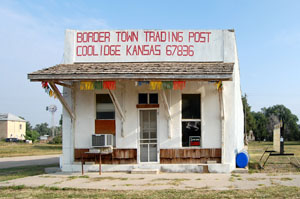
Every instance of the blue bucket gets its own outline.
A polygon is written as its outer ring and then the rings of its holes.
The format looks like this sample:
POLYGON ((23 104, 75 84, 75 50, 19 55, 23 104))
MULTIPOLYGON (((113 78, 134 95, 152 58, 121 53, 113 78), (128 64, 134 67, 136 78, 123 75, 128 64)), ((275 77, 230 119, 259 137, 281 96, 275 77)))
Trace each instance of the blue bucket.
POLYGON ((247 152, 248 151, 243 151, 239 153, 238 153, 236 157, 236 163, 237 167, 241 168, 245 168, 248 164, 249 160, 249 156, 247 152))

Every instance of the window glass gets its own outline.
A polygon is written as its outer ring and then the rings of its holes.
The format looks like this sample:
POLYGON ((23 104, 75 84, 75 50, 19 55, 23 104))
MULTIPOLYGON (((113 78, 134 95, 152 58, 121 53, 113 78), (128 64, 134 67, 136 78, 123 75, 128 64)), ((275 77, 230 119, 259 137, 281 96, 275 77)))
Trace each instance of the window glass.
POLYGON ((182 97, 182 119, 200 119, 200 94, 183 94, 182 97))
POLYGON ((150 93, 149 96, 149 104, 158 104, 158 94, 156 93, 150 93))
POLYGON ((200 143, 196 143, 196 138, 198 137, 200 142, 201 132, 201 130, 200 121, 187 121, 189 122, 184 121, 183 123, 182 121, 182 145, 183 147, 196 146, 200 146, 200 143))
POLYGON ((138 97, 138 104, 158 104, 158 94, 156 93, 140 93, 138 97))
POLYGON ((201 147, 201 121, 200 98, 200 94, 182 94, 182 120, 183 118, 182 125, 182 146, 185 147, 197 146, 201 147))
POLYGON ((115 112, 114 105, 109 95, 110 94, 97 94, 96 97, 96 119, 115 119, 115 112))
POLYGON ((140 93, 139 95, 139 99, 138 103, 141 104, 148 104, 147 93, 140 93))

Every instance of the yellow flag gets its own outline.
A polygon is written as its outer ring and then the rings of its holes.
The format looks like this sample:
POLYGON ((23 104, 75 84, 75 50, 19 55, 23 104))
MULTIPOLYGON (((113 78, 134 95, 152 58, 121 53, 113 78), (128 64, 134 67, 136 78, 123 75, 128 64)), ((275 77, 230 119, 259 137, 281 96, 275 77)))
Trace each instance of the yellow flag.
POLYGON ((160 81, 151 81, 149 85, 150 90, 160 90, 162 86, 162 82, 160 81))
POLYGON ((52 97, 54 93, 53 92, 51 89, 49 92, 49 96, 52 97))
POLYGON ((94 90, 94 83, 89 81, 82 81, 84 82, 80 82, 80 90, 94 90))

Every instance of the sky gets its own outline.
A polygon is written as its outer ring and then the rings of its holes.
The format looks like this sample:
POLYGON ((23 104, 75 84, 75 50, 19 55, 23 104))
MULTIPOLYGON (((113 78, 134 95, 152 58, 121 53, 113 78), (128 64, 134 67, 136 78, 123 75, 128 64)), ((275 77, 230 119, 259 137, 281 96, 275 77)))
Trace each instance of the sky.
POLYGON ((132 1, 116 0, 88 0, 84 1, 70 0, 22 0, 18 1, 10 0, 1 0, 0 7, 0 61, 0 113, 11 113, 23 117, 34 126, 45 121, 50 124, 51 114, 46 111, 46 107, 53 104, 57 106, 58 110, 55 115, 56 125, 58 123, 62 109, 60 102, 49 97, 44 91, 39 82, 30 82, 27 78, 27 74, 43 68, 49 67, 63 62, 64 33, 65 29, 92 30, 137 29, 162 29, 166 30, 187 29, 235 29, 240 68, 242 94, 247 94, 249 103, 253 111, 259 111, 264 107, 268 107, 278 104, 283 104, 300 118, 300 1, 296 0, 259 0, 255 1, 231 0, 224 1, 218 0, 179 1, 171 0, 132 1))

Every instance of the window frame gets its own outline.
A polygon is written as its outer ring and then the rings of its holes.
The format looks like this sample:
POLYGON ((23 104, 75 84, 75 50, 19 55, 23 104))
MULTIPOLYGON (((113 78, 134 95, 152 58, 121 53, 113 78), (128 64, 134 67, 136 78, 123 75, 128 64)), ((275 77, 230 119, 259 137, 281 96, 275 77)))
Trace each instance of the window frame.
MULTIPOLYGON (((181 136, 181 140, 180 138, 181 143, 181 147, 184 148, 202 148, 203 143, 202 142, 203 138, 202 131, 202 102, 201 93, 181 93, 181 109, 180 113, 181 117, 180 116, 181 122, 180 121, 181 136), (200 122, 200 146, 183 146, 183 140, 182 142, 183 134, 183 122, 200 122), (199 95, 199 104, 200 118, 183 119, 182 111, 183 101, 183 95, 199 95)), ((195 136, 193 135, 192 135, 190 136, 195 136)))

